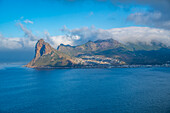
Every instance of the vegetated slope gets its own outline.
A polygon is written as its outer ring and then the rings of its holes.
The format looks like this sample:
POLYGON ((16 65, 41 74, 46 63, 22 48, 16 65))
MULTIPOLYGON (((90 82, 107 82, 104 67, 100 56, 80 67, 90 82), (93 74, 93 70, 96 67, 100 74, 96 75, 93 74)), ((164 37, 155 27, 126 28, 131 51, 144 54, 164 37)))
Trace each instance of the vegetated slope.
POLYGON ((77 46, 73 46, 60 44, 56 50, 52 47, 42 39, 37 42, 35 49, 35 56, 33 60, 25 66, 33 68, 40 67, 73 67, 80 66, 78 67, 89 66, 94 67, 94 66, 98 67, 105 66, 118 65, 122 65, 126 64, 130 65, 134 64, 135 65, 154 65, 158 64, 159 65, 163 64, 170 63, 170 48, 162 44, 153 42, 149 45, 144 43, 135 43, 137 44, 131 43, 123 44, 113 39, 101 40, 94 41, 90 41, 82 45, 77 46))

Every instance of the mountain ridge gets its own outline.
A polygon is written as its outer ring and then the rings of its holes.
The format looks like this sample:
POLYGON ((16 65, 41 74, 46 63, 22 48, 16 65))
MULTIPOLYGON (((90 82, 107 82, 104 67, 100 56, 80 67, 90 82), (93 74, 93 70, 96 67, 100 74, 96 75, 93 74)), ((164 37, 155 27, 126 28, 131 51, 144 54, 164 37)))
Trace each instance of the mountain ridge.
POLYGON ((75 46, 60 44, 57 49, 54 49, 50 44, 46 42, 42 39, 41 39, 36 43, 35 50, 35 55, 33 60, 26 65, 26 67, 34 68, 51 67, 56 67, 60 68, 69 67, 75 68, 76 67, 104 67, 120 65, 158 65, 165 64, 170 62, 170 49, 167 47, 163 45, 159 44, 152 45, 140 44, 133 44, 126 45, 119 42, 113 39, 101 40, 93 41, 89 41, 86 43, 81 45, 75 46))

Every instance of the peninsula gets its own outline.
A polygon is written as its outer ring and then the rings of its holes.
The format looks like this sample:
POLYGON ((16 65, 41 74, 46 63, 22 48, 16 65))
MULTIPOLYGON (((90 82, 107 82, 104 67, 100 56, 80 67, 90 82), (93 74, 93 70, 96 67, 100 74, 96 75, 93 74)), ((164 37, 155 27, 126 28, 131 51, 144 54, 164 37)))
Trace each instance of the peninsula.
POLYGON ((130 43, 124 44, 117 41, 113 39, 100 40, 94 41, 89 41, 86 43, 82 45, 75 46, 60 44, 56 49, 42 39, 41 39, 36 43, 35 50, 35 55, 31 62, 24 66, 31 68, 79 68, 108 67, 123 66, 125 67, 131 65, 131 66, 138 65, 159 65, 170 64, 170 47, 168 47, 160 43, 152 42, 151 44, 139 43, 133 44, 135 43, 130 43))

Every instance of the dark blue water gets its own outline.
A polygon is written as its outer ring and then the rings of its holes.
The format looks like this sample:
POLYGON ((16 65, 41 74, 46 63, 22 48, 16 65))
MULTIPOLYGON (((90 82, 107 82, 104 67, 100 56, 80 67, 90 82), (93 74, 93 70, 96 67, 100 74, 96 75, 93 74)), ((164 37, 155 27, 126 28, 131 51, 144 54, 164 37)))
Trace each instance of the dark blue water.
POLYGON ((18 66, 11 67, 0 67, 0 112, 6 112, 21 113, 25 112, 40 113, 48 113, 55 112, 63 113, 67 112, 78 113, 108 113, 112 112, 117 113, 166 113, 170 112, 170 68, 124 68, 102 69, 67 69, 45 70, 36 70, 32 69, 22 68, 18 66))

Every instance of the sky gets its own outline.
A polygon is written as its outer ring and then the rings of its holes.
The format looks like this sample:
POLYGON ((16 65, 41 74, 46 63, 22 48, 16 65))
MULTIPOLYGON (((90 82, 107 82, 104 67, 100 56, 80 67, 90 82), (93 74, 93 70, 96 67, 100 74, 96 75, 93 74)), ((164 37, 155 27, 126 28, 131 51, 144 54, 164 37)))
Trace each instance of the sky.
POLYGON ((18 28, 16 24, 20 22, 23 22, 23 24, 28 24, 24 26, 26 26, 34 32, 32 33, 38 34, 36 35, 41 35, 41 32, 48 31, 53 35, 55 35, 62 34, 58 31, 65 25, 71 29, 78 28, 86 26, 91 27, 89 26, 94 26, 98 28, 108 29, 118 27, 124 27, 133 25, 135 25, 126 21, 126 17, 130 14, 139 10, 145 11, 149 7, 145 6, 130 6, 130 9, 118 8, 120 7, 113 6, 113 4, 109 2, 98 2, 94 0, 60 0, 23 0, 1 0, 0 6, 0 14, 1 12, 0 19, 0 28, 3 35, 7 37, 21 37, 23 36, 23 32, 18 28))
POLYGON ((93 40, 112 38, 117 40, 123 43, 130 42, 134 43, 139 42, 143 42, 149 44, 153 41, 157 41, 162 43, 170 47, 170 1, 168 0, 0 0, 0 53, 4 53, 0 55, 0 62, 25 60, 30 60, 34 55, 34 46, 38 39, 42 38, 49 43, 55 48, 61 43, 66 44, 75 45, 79 45, 85 43, 89 40, 95 41, 93 40))

